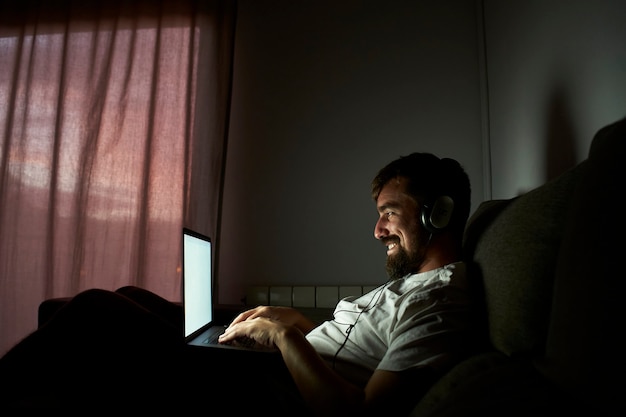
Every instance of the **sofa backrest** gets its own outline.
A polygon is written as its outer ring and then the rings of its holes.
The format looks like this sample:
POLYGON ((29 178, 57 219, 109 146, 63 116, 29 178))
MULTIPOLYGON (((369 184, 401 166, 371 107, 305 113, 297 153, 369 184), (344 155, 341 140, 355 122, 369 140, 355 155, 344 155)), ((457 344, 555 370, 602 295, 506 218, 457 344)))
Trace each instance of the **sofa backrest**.
POLYGON ((465 235, 464 250, 466 260, 473 263, 482 280, 489 338, 493 347, 510 356, 524 356, 533 357, 544 353, 551 308, 556 260, 563 234, 566 213, 569 207, 572 191, 586 164, 584 161, 547 183, 522 195, 506 200, 493 200, 482 203, 469 220, 465 235))
POLYGON ((598 131, 592 142, 585 172, 573 193, 572 208, 567 214, 564 239, 559 252, 555 272, 555 289, 545 358, 535 361, 542 373, 581 404, 593 405, 595 416, 626 416, 623 376, 626 372, 626 341, 624 337, 626 326, 626 311, 624 304, 626 289, 626 275, 621 261, 626 249, 626 204, 624 200, 624 162, 626 158, 626 117, 598 131))

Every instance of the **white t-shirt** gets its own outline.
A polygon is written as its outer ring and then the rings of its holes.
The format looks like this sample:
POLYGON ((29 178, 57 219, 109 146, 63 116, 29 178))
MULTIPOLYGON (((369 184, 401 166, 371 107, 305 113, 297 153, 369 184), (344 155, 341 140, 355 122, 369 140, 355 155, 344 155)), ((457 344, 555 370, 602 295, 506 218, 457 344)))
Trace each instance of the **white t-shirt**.
POLYGON ((387 283, 357 298, 348 297, 340 301, 334 311, 334 320, 326 321, 307 334, 307 338, 321 356, 333 363, 337 371, 355 382, 365 383, 375 369, 401 371, 416 367, 429 366, 436 368, 447 365, 457 352, 463 349, 463 341, 472 325, 472 302, 467 281, 465 264, 460 262, 426 272, 410 275, 387 283), (349 336, 345 333, 350 327, 349 336), (337 354, 336 361, 332 358, 337 354))

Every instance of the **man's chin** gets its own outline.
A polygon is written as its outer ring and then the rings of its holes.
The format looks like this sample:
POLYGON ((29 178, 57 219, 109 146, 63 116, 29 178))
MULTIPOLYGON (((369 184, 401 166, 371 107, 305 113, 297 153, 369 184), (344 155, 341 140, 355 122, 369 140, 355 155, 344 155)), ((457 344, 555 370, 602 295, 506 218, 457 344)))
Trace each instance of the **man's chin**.
POLYGON ((394 280, 405 276, 410 273, 410 269, 403 265, 398 265, 394 263, 390 263, 388 262, 386 269, 390 280, 394 280))
POLYGON ((393 280, 405 277, 407 275, 412 273, 417 270, 416 263, 412 261, 410 257, 403 253, 399 253, 392 256, 387 257, 386 270, 390 280, 393 280))

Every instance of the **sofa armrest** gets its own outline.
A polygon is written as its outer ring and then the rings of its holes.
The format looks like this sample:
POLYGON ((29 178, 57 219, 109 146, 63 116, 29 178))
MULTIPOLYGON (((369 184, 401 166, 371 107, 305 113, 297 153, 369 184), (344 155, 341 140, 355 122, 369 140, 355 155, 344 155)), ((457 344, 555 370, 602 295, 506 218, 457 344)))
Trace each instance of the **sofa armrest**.
POLYGON ((72 297, 60 297, 54 298, 47 299, 40 303, 38 310, 38 327, 40 327, 48 321, 56 312, 59 309, 69 301, 72 297))

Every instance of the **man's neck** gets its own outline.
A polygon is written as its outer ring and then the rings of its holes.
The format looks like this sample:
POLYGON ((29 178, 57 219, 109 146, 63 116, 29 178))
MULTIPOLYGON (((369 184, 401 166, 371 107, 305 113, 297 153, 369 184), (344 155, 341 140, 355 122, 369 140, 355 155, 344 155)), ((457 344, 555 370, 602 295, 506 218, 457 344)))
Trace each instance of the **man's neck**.
POLYGON ((425 255, 425 258, 418 272, 424 272, 442 267, 449 264, 460 261, 462 259, 461 254, 461 249, 457 243, 447 234, 441 234, 443 235, 433 236, 425 255))

